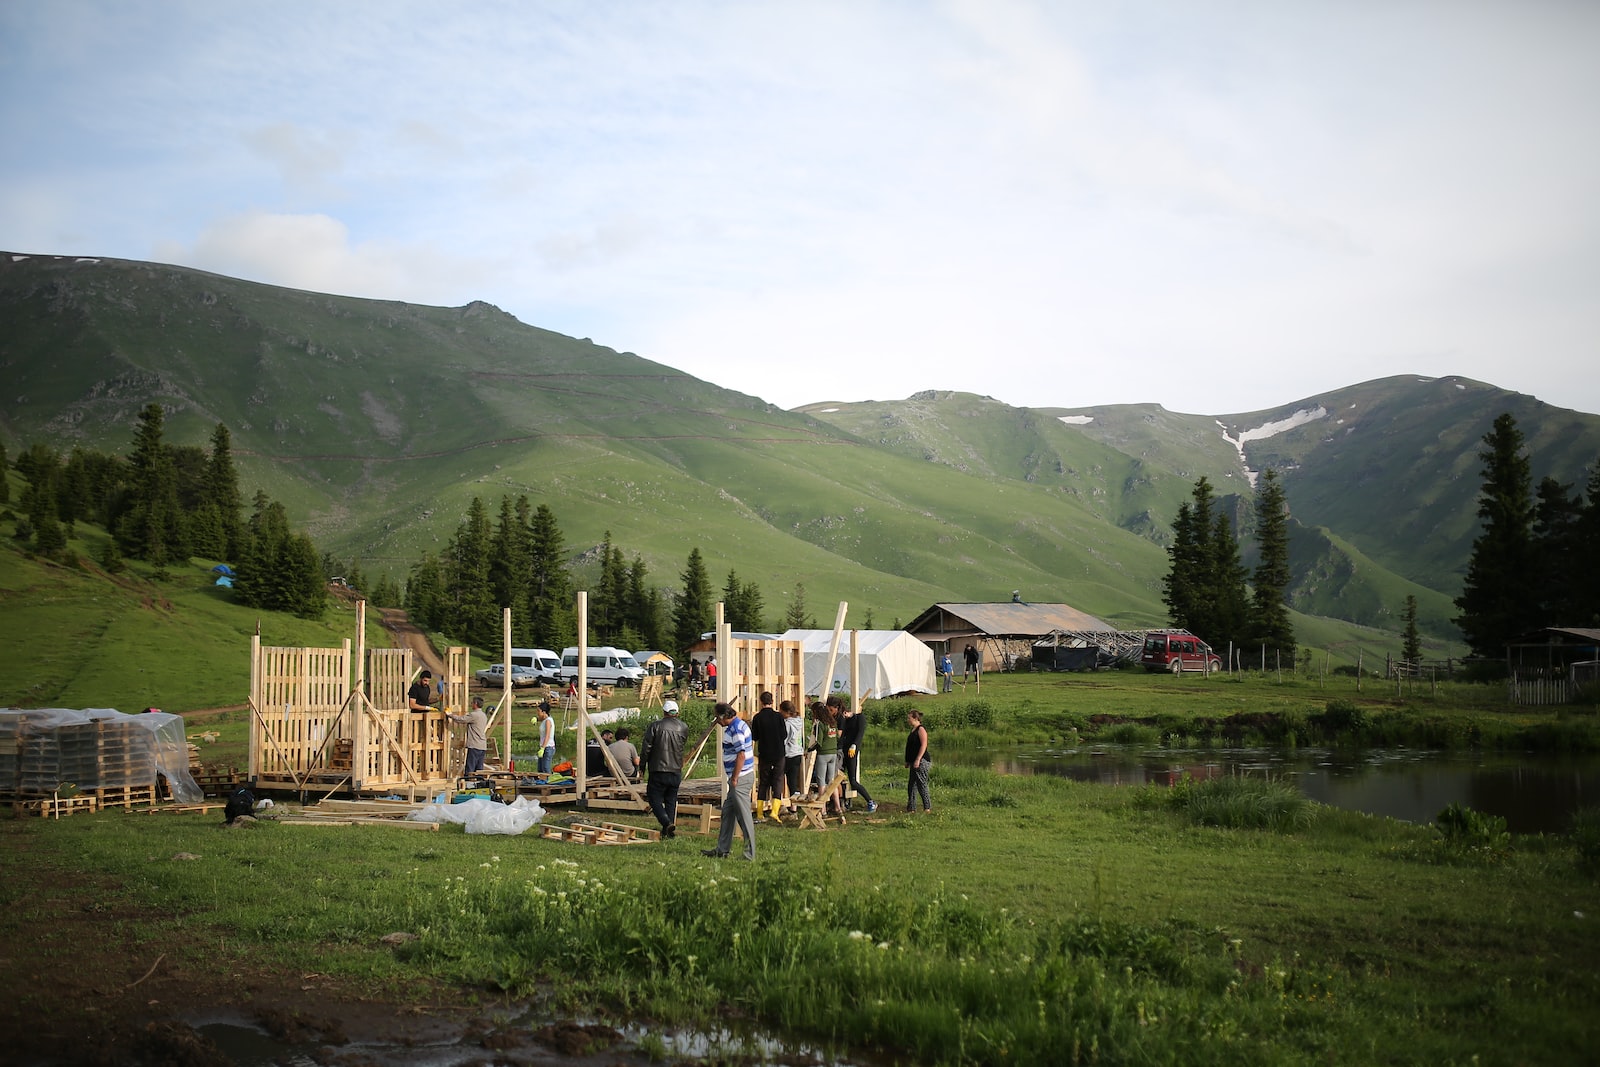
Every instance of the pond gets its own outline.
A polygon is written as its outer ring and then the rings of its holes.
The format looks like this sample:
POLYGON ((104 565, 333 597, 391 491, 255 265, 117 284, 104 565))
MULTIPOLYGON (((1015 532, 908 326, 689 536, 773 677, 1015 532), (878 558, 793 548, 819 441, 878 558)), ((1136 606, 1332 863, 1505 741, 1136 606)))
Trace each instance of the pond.
POLYGON ((1398 749, 1349 752, 1326 750, 1212 749, 1202 750, 1156 749, 1103 745, 1062 750, 1041 746, 1019 746, 1002 752, 974 750, 940 752, 939 760, 988 767, 1002 774, 1051 774, 1079 781, 1116 785, 1172 784, 1186 774, 1198 780, 1230 774, 1268 774, 1294 782, 1307 797, 1329 805, 1426 825, 1451 803, 1460 803, 1483 813, 1504 816, 1512 833, 1563 832, 1572 813, 1583 806, 1600 804, 1600 756, 1502 753, 1467 753, 1398 749))

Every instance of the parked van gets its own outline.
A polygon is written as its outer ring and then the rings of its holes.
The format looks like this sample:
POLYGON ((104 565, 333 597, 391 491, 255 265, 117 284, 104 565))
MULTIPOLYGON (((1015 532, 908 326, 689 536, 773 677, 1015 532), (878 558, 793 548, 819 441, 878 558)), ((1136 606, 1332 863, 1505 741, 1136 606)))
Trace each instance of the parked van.
MULTIPOLYGON (((586 676, 589 682, 622 686, 636 686, 645 673, 629 652, 609 646, 587 648, 586 676)), ((561 661, 561 672, 564 680, 575 680, 578 675, 578 648, 569 647, 563 650, 561 661)))
POLYGON ((1139 661, 1147 671, 1169 671, 1175 674, 1185 671, 1203 671, 1209 673, 1221 670, 1221 658, 1203 641, 1194 635, 1186 632, 1155 632, 1147 635, 1139 661))
POLYGON ((553 650, 535 648, 531 649, 512 648, 510 661, 513 667, 526 667, 532 670, 542 682, 549 684, 560 684, 562 680, 562 660, 553 650))

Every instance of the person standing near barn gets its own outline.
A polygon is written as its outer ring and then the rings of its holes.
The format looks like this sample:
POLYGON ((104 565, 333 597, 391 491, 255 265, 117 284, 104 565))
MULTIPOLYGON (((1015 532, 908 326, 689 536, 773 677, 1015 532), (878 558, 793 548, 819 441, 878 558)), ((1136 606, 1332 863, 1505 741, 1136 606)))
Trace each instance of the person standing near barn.
POLYGON ((978 674, 980 663, 980 655, 973 644, 969 643, 964 648, 964 670, 963 679, 964 683, 970 678, 974 680, 978 679, 978 674))
POLYGON ((953 660, 947 651, 942 656, 940 662, 940 671, 943 681, 942 692, 949 693, 953 691, 953 660))
POLYGON ((743 859, 755 860, 754 824, 751 813, 751 801, 753 773, 753 740, 748 726, 730 704, 718 702, 714 711, 716 725, 722 726, 722 769, 727 778, 727 793, 723 801, 718 842, 716 848, 703 850, 701 855, 725 859, 731 852, 735 824, 739 827, 746 841, 743 859))

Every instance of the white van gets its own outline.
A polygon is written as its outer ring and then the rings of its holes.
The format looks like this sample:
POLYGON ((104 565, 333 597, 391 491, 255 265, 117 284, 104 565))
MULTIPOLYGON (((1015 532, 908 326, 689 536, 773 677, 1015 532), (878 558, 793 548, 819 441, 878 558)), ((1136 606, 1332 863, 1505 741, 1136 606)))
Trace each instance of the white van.
MULTIPOLYGON (((619 686, 636 686, 645 673, 629 652, 609 646, 587 648, 586 676, 589 682, 619 686)), ((569 647, 563 650, 561 661, 561 672, 564 680, 575 680, 578 675, 578 648, 569 647)))
POLYGON ((546 649, 526 649, 512 648, 511 653, 511 662, 514 667, 520 666, 529 668, 536 673, 541 681, 550 684, 560 684, 562 680, 562 660, 554 651, 546 649))

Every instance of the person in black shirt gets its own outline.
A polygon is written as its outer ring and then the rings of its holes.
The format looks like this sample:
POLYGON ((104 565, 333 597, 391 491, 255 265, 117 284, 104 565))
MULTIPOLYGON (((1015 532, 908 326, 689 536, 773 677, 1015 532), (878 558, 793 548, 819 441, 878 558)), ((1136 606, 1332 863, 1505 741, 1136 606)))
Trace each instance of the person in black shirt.
MULTIPOLYGON (((877 805, 859 779, 860 748, 863 744, 866 722, 865 716, 857 711, 853 700, 843 708, 844 716, 840 721, 841 736, 840 741, 843 764, 851 789, 866 800, 868 814, 877 811, 877 805)), ((848 811, 853 801, 845 800, 845 806, 848 811)))
POLYGON ((780 820, 779 810, 786 793, 784 768, 787 731, 783 716, 773 705, 773 693, 763 691, 760 695, 760 707, 749 723, 756 748, 758 797, 755 816, 758 821, 768 816, 775 822, 780 820), (770 816, 764 815, 764 810, 770 812, 770 816))
POLYGON ((413 712, 428 712, 434 710, 431 705, 432 689, 431 685, 432 677, 430 670, 422 670, 416 682, 408 689, 408 709, 413 712))

